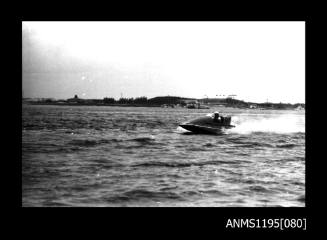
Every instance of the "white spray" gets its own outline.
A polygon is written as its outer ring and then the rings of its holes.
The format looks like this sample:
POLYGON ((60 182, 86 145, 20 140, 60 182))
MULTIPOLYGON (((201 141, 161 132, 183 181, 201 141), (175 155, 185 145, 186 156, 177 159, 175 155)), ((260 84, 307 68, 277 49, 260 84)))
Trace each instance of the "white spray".
POLYGON ((252 132, 265 132, 284 133, 305 132, 305 115, 289 114, 285 114, 277 116, 271 115, 265 115, 267 114, 260 115, 254 114, 256 115, 241 115, 232 117, 232 124, 236 126, 236 127, 229 130, 231 133, 248 134, 252 132))

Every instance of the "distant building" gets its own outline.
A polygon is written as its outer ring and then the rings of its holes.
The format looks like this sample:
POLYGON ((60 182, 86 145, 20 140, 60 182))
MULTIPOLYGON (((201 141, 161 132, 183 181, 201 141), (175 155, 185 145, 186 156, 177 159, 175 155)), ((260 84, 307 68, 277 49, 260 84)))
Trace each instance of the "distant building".
POLYGON ((198 100, 196 99, 181 99, 181 103, 182 102, 186 104, 198 104, 198 100))
POLYGON ((202 99, 199 99, 200 102, 205 104, 218 105, 223 105, 227 104, 227 98, 206 98, 202 99))
POLYGON ((74 98, 71 98, 67 99, 67 102, 70 103, 80 103, 84 101, 83 99, 78 98, 78 95, 75 95, 74 98))

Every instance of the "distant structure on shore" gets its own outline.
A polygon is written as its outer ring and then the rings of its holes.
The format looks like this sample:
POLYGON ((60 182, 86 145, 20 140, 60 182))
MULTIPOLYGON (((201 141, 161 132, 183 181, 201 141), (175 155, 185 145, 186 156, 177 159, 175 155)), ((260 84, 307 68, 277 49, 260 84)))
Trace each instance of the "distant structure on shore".
POLYGON ((67 105, 100 105, 123 106, 147 106, 168 108, 169 107, 183 107, 191 109, 208 109, 212 107, 233 107, 237 108, 260 109, 286 109, 305 110, 305 104, 301 103, 292 104, 288 103, 268 103, 270 102, 261 103, 247 102, 230 97, 222 98, 204 98, 200 99, 192 98, 185 98, 174 96, 160 96, 148 99, 147 97, 127 98, 122 98, 122 97, 118 100, 111 98, 106 97, 102 99, 80 99, 77 94, 73 98, 69 98, 65 100, 56 100, 52 98, 41 98, 35 99, 23 98, 23 103, 38 104, 44 104, 67 105))
POLYGON ((75 95, 74 98, 70 98, 66 100, 68 103, 81 103, 85 100, 78 98, 78 95, 75 95))

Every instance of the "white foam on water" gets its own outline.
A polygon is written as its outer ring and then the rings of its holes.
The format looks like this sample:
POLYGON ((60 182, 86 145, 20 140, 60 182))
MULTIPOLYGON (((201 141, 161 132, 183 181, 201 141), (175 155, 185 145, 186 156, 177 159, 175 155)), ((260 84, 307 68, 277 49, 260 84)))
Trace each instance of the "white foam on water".
POLYGON ((284 114, 286 115, 281 115, 277 117, 272 117, 260 119, 254 118, 251 119, 251 116, 239 116, 232 117, 232 125, 235 125, 235 128, 230 129, 229 132, 234 133, 244 134, 248 134, 254 132, 265 132, 284 133, 305 132, 305 117, 293 114, 284 114))
POLYGON ((179 126, 175 129, 176 134, 177 133, 182 133, 189 132, 189 131, 179 126))

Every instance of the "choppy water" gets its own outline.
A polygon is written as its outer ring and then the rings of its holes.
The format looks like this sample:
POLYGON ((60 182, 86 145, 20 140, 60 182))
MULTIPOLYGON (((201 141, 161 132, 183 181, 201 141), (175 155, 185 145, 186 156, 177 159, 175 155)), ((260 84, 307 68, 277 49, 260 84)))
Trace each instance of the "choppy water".
POLYGON ((191 109, 76 106, 40 106, 24 105, 22 116, 22 206, 212 206, 223 207, 238 206, 242 207, 255 206, 305 206, 305 112, 293 111, 245 110, 227 109, 191 109), (210 135, 188 134, 178 127, 179 123, 204 115, 214 110, 233 115, 232 121, 237 127, 221 135, 210 135))

